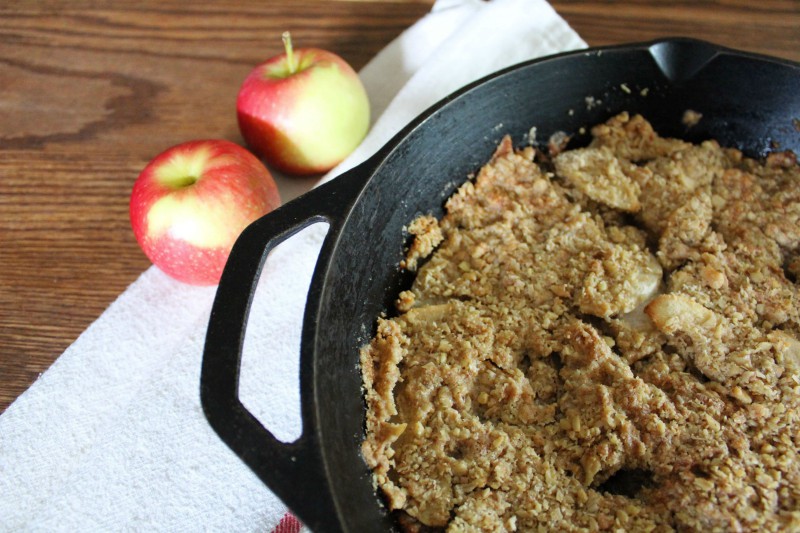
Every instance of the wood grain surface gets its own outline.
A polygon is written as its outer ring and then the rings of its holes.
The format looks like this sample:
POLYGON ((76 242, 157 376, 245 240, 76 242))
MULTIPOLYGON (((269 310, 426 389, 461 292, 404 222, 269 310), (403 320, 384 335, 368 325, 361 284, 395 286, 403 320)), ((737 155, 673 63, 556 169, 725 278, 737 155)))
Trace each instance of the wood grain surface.
MULTIPOLYGON (((240 81, 256 63, 281 51, 280 32, 289 29, 297 46, 316 46, 337 52, 357 69, 431 8, 432 0, 391 1, 201 0, 190 3, 175 1, 30 1, 0 4, 0 413, 20 394, 150 265, 135 243, 128 219, 128 197, 137 174, 152 157, 167 147, 192 138, 217 137, 242 142, 235 123, 235 99, 240 81)), ((702 38, 720 44, 800 61, 800 2, 795 0, 633 1, 553 1, 554 8, 593 46, 681 35, 702 38)))

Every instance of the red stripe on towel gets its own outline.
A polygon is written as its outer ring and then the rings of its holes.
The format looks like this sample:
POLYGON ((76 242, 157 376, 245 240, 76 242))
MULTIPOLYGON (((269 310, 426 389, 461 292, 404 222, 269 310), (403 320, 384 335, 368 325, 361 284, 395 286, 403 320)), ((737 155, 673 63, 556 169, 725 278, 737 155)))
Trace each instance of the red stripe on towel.
POLYGON ((299 533, 301 529, 301 524, 297 518, 292 514, 287 512, 281 519, 278 525, 273 529, 272 533, 299 533))

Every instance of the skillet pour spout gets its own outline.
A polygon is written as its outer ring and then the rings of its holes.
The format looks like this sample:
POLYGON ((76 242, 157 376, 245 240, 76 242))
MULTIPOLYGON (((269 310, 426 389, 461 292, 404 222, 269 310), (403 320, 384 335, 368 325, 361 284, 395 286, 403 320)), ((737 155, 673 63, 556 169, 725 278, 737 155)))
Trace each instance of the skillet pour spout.
POLYGON ((588 142, 588 128, 623 111, 644 115, 661 135, 697 142, 711 138, 756 158, 776 149, 800 152, 800 63, 728 49, 698 40, 672 38, 651 42, 589 49, 532 60, 500 71, 464 88, 424 112, 365 163, 254 222, 238 239, 221 279, 208 326, 200 383, 202 407, 214 431, 312 531, 383 532, 398 528, 373 486, 371 475, 359 451, 364 432, 365 410, 359 366, 359 349, 369 341, 381 312, 392 314, 395 296, 410 283, 409 275, 398 268, 408 236, 403 228, 419 214, 443 215, 443 202, 490 157, 501 137, 508 132, 518 146, 528 142, 532 126, 544 142, 557 131, 568 134, 574 147, 588 142), (304 227, 321 220, 330 224, 308 292, 300 346, 301 438, 289 444, 278 441, 243 405, 238 396, 239 370, 250 305, 268 251, 304 227), (702 114, 702 120, 690 127, 681 121, 687 109, 702 114))

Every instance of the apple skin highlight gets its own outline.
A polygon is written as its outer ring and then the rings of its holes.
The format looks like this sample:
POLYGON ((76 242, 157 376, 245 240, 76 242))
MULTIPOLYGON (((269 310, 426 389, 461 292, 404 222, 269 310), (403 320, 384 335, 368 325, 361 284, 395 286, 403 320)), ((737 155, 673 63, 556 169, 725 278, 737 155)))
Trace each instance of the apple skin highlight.
POLYGON ((252 154, 240 146, 226 140, 202 140, 184 143, 170 148, 158 155, 142 170, 133 187, 129 209, 133 232, 142 250, 156 266, 175 279, 194 285, 212 285, 217 284, 234 242, 247 225, 281 205, 276 184, 266 167, 252 154))
POLYGON ((352 152, 364 138, 369 128, 370 114, 369 100, 357 73, 340 57, 330 52, 312 47, 276 56, 258 65, 243 81, 237 99, 237 117, 240 131, 249 148, 274 169, 290 175, 312 175, 326 172, 338 164, 352 152))

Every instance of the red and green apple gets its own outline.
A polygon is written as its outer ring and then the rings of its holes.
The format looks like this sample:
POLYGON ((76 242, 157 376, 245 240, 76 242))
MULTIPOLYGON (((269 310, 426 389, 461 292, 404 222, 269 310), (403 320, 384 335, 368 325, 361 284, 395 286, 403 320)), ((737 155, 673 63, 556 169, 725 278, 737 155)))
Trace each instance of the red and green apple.
POLYGON ((195 285, 212 285, 217 283, 234 242, 248 224, 280 205, 280 197, 275 181, 263 163, 245 148, 227 140, 198 140, 173 146, 157 156, 142 170, 133 187, 130 200, 130 219, 136 239, 146 255, 157 267, 178 280, 195 285))
POLYGON ((250 149, 265 160, 272 168, 291 175, 310 175, 326 172, 338 164, 353 151, 364 138, 369 127, 370 109, 367 95, 357 73, 342 58, 331 52, 314 48, 293 49, 289 35, 287 31, 283 35, 285 52, 262 63, 252 70, 242 83, 237 98, 237 115, 240 131, 250 149))

